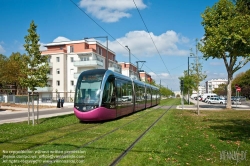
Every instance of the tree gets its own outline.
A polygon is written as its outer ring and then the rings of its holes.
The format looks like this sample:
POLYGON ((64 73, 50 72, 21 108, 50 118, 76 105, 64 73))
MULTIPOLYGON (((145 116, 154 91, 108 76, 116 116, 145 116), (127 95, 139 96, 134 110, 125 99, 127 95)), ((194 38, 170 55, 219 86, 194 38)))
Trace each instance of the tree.
MULTIPOLYGON (((187 73, 189 72, 186 70, 184 72, 184 76, 179 77, 180 82, 182 79, 184 83, 183 86, 184 84, 183 93, 184 95, 188 94, 188 90, 189 92, 189 93, 193 91, 195 88, 194 79, 193 75, 187 73)), ((181 87, 180 88, 181 90, 181 87)))
POLYGON ((220 96, 226 96, 227 92, 226 94, 226 84, 219 84, 217 89, 216 87, 213 91, 213 93, 214 93, 220 96))
POLYGON ((2 79, 5 80, 5 83, 10 84, 11 84, 15 85, 16 89, 16 93, 17 95, 19 94, 19 90, 23 89, 22 88, 20 84, 20 78, 27 78, 27 76, 20 71, 28 65, 24 65, 23 66, 24 62, 25 55, 21 55, 18 51, 17 53, 12 53, 12 54, 6 61, 5 66, 3 71, 3 75, 2 79))
POLYGON ((204 37, 199 45, 199 51, 203 52, 205 60, 212 58, 223 59, 228 74, 227 93, 227 103, 226 108, 231 109, 231 85, 234 73, 247 64, 250 59, 250 16, 247 10, 247 6, 244 7, 238 3, 234 4, 229 0, 220 0, 212 8, 208 7, 201 16, 203 19, 202 24, 204 27, 205 32, 204 37), (241 60, 238 58, 242 58, 241 60))
MULTIPOLYGON (((21 78, 20 81, 21 85, 28 88, 32 91, 32 96, 33 96, 34 92, 36 89, 36 87, 45 87, 47 84, 48 79, 47 74, 49 70, 48 60, 48 56, 42 56, 40 51, 39 50, 40 45, 39 42, 40 40, 38 35, 36 31, 37 26, 35 25, 34 21, 32 21, 28 30, 28 34, 25 38, 25 42, 24 47, 27 52, 27 56, 25 59, 24 64, 28 65, 22 69, 22 74, 27 75, 27 79, 26 77, 21 78)), ((34 98, 32 97, 33 114, 34 116, 34 102, 34 98)), ((34 117, 33 115, 33 126, 34 124, 34 117)))
POLYGON ((7 59, 7 57, 5 55, 1 54, 0 55, 0 67, 1 65, 0 74, 0 87, 2 88, 5 83, 5 80, 3 79, 4 75, 4 70, 7 59))
MULTIPOLYGON (((191 52, 191 56, 195 56, 195 60, 196 59, 194 63, 191 63, 190 70, 189 68, 189 73, 185 69, 184 74, 184 76, 183 77, 179 77, 180 81, 182 80, 184 81, 184 85, 183 94, 187 94, 189 89, 189 92, 192 92, 194 89, 197 93, 197 95, 198 95, 200 83, 202 81, 206 78, 206 75, 202 73, 202 67, 203 67, 199 62, 199 57, 197 55, 198 53, 197 46, 196 44, 196 56, 195 54, 191 52)), ((199 100, 197 100, 197 112, 198 116, 200 114, 199 107, 199 100)), ((192 49, 191 50, 192 52, 192 49)))
POLYGON ((250 69, 245 72, 243 72, 239 74, 233 79, 232 84, 232 88, 234 88, 236 84, 240 87, 241 87, 241 92, 240 92, 242 96, 244 96, 248 98, 250 97, 250 69))
MULTIPOLYGON (((206 75, 202 73, 202 67, 203 67, 200 62, 199 64, 199 58, 197 54, 197 48, 196 51, 196 58, 195 63, 191 63, 191 65, 190 74, 194 85, 194 89, 197 93, 197 97, 199 97, 199 90, 200 82, 204 80, 207 76, 206 75)), ((199 100, 197 100, 197 112, 198 116, 200 114, 199 107, 199 100)), ((191 55, 195 55, 192 53, 191 51, 191 55)), ((196 48, 198 47, 196 44, 196 48)))
POLYGON ((39 42, 40 41, 39 37, 36 32, 36 30, 37 26, 35 25, 34 21, 32 21, 28 30, 28 34, 25 38, 25 42, 24 47, 28 54, 24 61, 25 65, 27 64, 27 67, 26 67, 22 69, 22 73, 28 76, 27 78, 21 78, 21 83, 24 87, 28 87, 32 91, 32 95, 36 88, 37 87, 45 87, 47 84, 48 79, 47 74, 49 70, 48 60, 48 56, 42 56, 40 51, 39 50, 40 45, 39 42))

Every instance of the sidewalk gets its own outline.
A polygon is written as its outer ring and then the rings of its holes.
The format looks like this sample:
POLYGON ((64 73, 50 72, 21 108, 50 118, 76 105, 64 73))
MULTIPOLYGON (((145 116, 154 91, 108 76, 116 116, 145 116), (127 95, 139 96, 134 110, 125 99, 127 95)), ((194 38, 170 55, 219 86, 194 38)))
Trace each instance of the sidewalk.
MULTIPOLYGON (((27 112, 28 110, 28 105, 24 104, 23 105, 27 106, 26 108, 20 107, 3 106, 0 106, 0 109, 3 111, 14 112, 18 111, 19 112, 27 112)), ((46 108, 39 108, 39 111, 48 110, 60 109, 61 108, 57 108, 57 103, 39 103, 39 106, 49 106, 46 108)), ((64 103, 64 108, 73 108, 74 103, 64 103)), ((34 105, 34 110, 38 109, 37 108, 37 106, 35 103, 34 105)), ((30 105, 30 110, 32 110, 32 105, 30 105)))
MULTIPOLYGON (((8 123, 12 123, 26 121, 28 120, 28 108, 14 107, 6 106, 2 106, 0 112, 1 117, 0 124, 8 123), (20 115, 20 117, 15 117, 13 116, 18 116, 16 115, 20 115), (13 118, 10 118, 11 117, 13 118)), ((47 104, 45 105, 54 106, 50 108, 47 108, 39 109, 39 119, 44 118, 53 117, 62 115, 73 114, 73 103, 65 103, 63 108, 57 108, 55 105, 55 103, 50 104, 52 105, 47 104), (65 109, 66 107, 66 111, 65 109)), ((37 106, 36 105, 34 106, 35 120, 37 117, 37 106)), ((32 112, 32 107, 30 107, 30 120, 32 120, 32 112)), ((38 105, 44 105, 44 103, 42 103, 38 105)))

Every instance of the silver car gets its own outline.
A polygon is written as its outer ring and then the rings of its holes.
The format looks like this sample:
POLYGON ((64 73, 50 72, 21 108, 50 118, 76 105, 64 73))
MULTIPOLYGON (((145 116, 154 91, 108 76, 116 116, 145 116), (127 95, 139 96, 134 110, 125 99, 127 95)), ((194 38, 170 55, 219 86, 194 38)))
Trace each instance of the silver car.
POLYGON ((231 100, 233 105, 241 105, 241 102, 239 98, 235 99, 233 99, 231 100))
POLYGON ((220 101, 218 97, 210 97, 207 101, 208 104, 220 104, 220 101))

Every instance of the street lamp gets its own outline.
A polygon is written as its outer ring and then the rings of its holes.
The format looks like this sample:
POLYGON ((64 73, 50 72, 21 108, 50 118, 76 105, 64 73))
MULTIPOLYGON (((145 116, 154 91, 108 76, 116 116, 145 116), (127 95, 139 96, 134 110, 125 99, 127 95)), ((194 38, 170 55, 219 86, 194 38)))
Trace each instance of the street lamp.
POLYGON ((125 46, 129 51, 129 78, 130 76, 130 72, 131 60, 130 49, 127 47, 129 46, 125 46))
POLYGON ((106 47, 107 53, 106 51, 106 56, 105 69, 108 69, 108 62, 109 64, 108 59, 108 36, 100 36, 98 37, 85 37, 84 40, 92 38, 106 38, 106 47))

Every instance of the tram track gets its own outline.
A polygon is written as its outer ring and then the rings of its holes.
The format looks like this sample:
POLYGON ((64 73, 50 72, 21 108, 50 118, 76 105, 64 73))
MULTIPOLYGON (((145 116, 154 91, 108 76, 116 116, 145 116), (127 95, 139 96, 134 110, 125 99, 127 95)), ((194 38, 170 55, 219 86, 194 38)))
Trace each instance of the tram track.
MULTIPOLYGON (((86 123, 91 126, 89 126, 79 130, 65 134, 61 136, 56 136, 53 138, 45 142, 37 143, 36 143, 32 146, 26 147, 28 148, 20 149, 23 151, 35 149, 45 145, 46 142, 46 144, 51 143, 53 143, 53 141, 56 141, 69 136, 74 135, 77 133, 86 132, 92 129, 105 123, 106 122, 98 122, 97 124, 95 123, 86 123)), ((44 131, 46 132, 36 133, 36 134, 23 137, 21 137, 11 140, 1 143, 0 144, 11 143, 9 144, 13 143, 13 144, 17 143, 19 139, 25 140, 29 138, 30 136, 35 137, 35 136, 39 137, 39 135, 46 135, 46 133, 51 132, 58 130, 62 130, 65 128, 80 124, 79 123, 78 121, 77 123, 75 123, 58 128, 57 128, 50 130, 44 131)), ((141 118, 142 118, 152 111, 153 109, 149 111, 144 113, 144 114, 132 120, 127 123, 120 126, 106 133, 105 133, 99 137, 88 142, 82 145, 77 149, 82 148, 100 139, 110 134, 127 125, 141 118)), ((85 126, 86 124, 82 124, 85 126)), ((123 118, 125 118, 124 116, 123 118)))
MULTIPOLYGON (((114 160, 113 161, 110 165, 110 166, 114 166, 119 163, 120 160, 125 157, 128 152, 130 152, 130 151, 144 136, 161 118, 173 107, 173 105, 171 106, 158 118, 138 137, 136 139, 131 145, 130 143, 130 146, 125 150, 114 160)), ((157 109, 159 109, 165 106, 162 106, 157 109)))
MULTIPOLYGON (((89 146, 91 144, 98 141, 107 136, 112 134, 130 124, 144 118, 151 113, 153 113, 156 109, 160 109, 165 107, 163 106, 156 106, 151 108, 147 110, 141 111, 143 114, 139 114, 138 117, 133 118, 133 119, 126 122, 121 125, 114 128, 107 132, 103 133, 99 136, 98 136, 94 139, 90 140, 87 142, 81 145, 76 147, 77 148, 72 149, 65 154, 61 154, 50 160, 49 159, 47 163, 43 163, 46 165, 49 165, 53 163, 55 161, 63 159, 64 157, 69 155, 73 153, 78 150, 78 151, 89 146)), ((95 125, 86 127, 83 129, 72 132, 69 133, 55 138, 53 138, 45 142, 40 143, 33 146, 29 146, 28 148, 22 149, 22 151, 29 150, 35 150, 35 149, 51 143, 53 144, 54 141, 60 141, 60 139, 68 137, 68 138, 72 137, 73 138, 75 134, 89 131, 92 132, 93 127, 101 126, 106 123, 104 121, 103 123, 93 124, 95 125)), ((140 138, 138 138, 125 150, 126 152, 121 156, 125 156, 133 147, 147 132, 148 131, 152 128, 157 121, 153 123, 150 128, 143 132, 144 134, 140 136, 140 138)), ((63 127, 51 130, 48 130, 51 131, 61 129, 75 125, 77 123, 74 123, 63 127)), ((25 137, 22 137, 14 140, 8 141, 8 143, 11 143, 16 140, 20 139, 25 137)), ((40 135, 38 134, 44 134, 48 131, 44 132, 35 134, 38 136, 40 135)), ((118 161, 124 157, 121 157, 120 155, 120 159, 116 160, 118 161)), ((125 119, 125 117, 124 117, 120 119, 125 119)), ((165 110, 165 112, 164 115, 166 112, 165 110)), ((163 116, 162 114, 161 117, 163 116)))
MULTIPOLYGON (((121 129, 130 124, 144 117, 156 109, 160 109, 166 107, 166 106, 162 105, 164 106, 155 106, 158 108, 152 107, 151 110, 148 112, 147 112, 141 116, 130 121, 118 127, 117 127, 110 131, 105 133, 98 137, 85 143, 79 147, 72 150, 71 151, 71 152, 68 151, 67 153, 57 157, 45 164, 44 166, 47 166, 54 163, 55 162, 66 157, 66 156, 70 155, 76 151, 78 151, 83 148, 84 148, 97 141, 100 140, 105 137, 113 133, 114 133, 120 129, 121 129)), ((113 163, 114 165, 122 159, 133 147, 154 125, 166 114, 168 110, 169 110, 174 106, 172 105, 173 106, 168 106, 169 108, 165 111, 164 112, 158 119, 151 124, 149 128, 144 131, 127 149, 123 151, 123 153, 114 160, 111 164, 113 163)))
POLYGON ((46 163, 45 166, 49 165, 55 162, 56 161, 61 159, 69 155, 70 155, 74 152, 88 146, 89 145, 107 136, 111 134, 128 125, 144 117, 153 111, 154 111, 154 107, 150 108, 150 111, 147 112, 143 114, 143 115, 136 118, 116 128, 108 132, 107 132, 96 138, 87 142, 79 147, 72 150, 71 151, 72 153, 69 153, 69 150, 68 153, 60 156, 59 157, 49 161, 49 163, 46 163))

